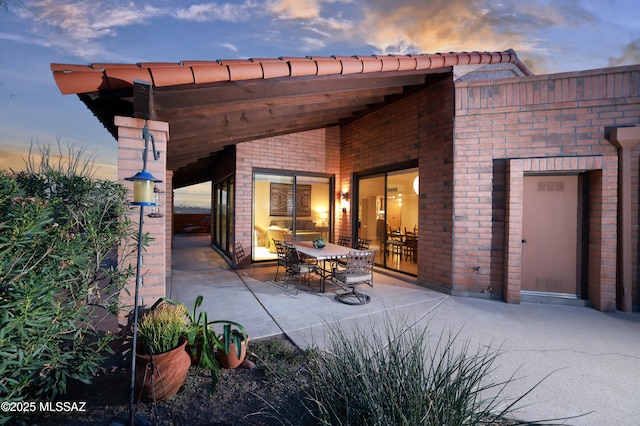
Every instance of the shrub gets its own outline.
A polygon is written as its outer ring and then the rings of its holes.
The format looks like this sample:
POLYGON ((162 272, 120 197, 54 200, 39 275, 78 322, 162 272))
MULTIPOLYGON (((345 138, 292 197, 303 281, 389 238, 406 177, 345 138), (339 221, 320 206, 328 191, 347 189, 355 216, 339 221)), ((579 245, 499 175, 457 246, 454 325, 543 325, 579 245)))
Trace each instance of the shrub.
MULTIPOLYGON (((338 326, 329 326, 329 343, 326 351, 309 351, 312 360, 308 363, 309 385, 305 387, 304 397, 298 399, 304 407, 304 419, 293 423, 333 425, 464 425, 491 424, 505 417, 520 398, 507 404, 500 394, 510 382, 494 383, 488 379, 499 352, 486 347, 473 351, 467 342, 457 343, 456 335, 444 334, 430 337, 428 328, 405 327, 387 320, 386 327, 379 331, 374 324, 370 330, 357 329, 348 333, 338 326)), ((300 413, 300 407, 288 407, 289 413, 300 413)))
MULTIPOLYGON (((8 401, 50 400, 65 393, 70 380, 88 382, 102 364, 112 336, 96 329, 94 325, 105 316, 117 314, 120 309, 119 294, 128 278, 136 272, 130 267, 122 267, 127 252, 132 253, 133 247, 122 244, 137 235, 127 216, 126 188, 116 183, 73 174, 77 169, 72 165, 66 170, 53 168, 44 161, 41 171, 16 172, 0 171, 0 399, 8 401), (122 257, 117 257, 117 249, 120 244, 122 257)), ((0 424, 8 422, 9 417, 0 418, 0 424)))

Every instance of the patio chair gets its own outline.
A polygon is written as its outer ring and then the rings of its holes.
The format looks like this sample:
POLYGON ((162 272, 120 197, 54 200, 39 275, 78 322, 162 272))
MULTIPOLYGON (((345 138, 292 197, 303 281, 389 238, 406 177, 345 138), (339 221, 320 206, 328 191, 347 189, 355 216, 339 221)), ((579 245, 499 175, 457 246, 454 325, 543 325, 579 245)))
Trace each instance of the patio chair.
POLYGON ((236 269, 244 262, 247 257, 244 251, 242 244, 239 241, 235 243, 234 248, 233 254, 234 260, 234 269, 236 269))
POLYGON ((369 250, 372 241, 373 240, 369 239, 358 238, 357 249, 360 250, 369 250))
POLYGON ((278 275, 280 267, 283 267, 285 270, 285 287, 286 285, 286 278, 289 272, 289 265, 288 252, 286 247, 283 242, 275 239, 273 239, 273 244, 276 249, 277 257, 278 259, 275 280, 276 282, 278 279, 278 275))
POLYGON ((300 256, 294 245, 286 242, 281 243, 286 247, 288 263, 288 268, 285 280, 285 285, 288 285, 289 279, 297 277, 298 281, 296 289, 296 294, 298 294, 303 277, 308 285, 310 282, 310 277, 312 273, 316 272, 317 266, 315 263, 305 262, 300 256))
POLYGON ((345 235, 340 235, 337 243, 338 245, 346 247, 351 247, 351 236, 345 235))
POLYGON ((332 282, 339 286, 347 292, 338 294, 334 297, 340 302, 351 305, 362 305, 370 302, 370 296, 357 291, 356 286, 366 283, 373 288, 373 272, 376 250, 364 250, 360 251, 351 251, 347 257, 346 265, 344 269, 336 268, 332 271, 332 282))

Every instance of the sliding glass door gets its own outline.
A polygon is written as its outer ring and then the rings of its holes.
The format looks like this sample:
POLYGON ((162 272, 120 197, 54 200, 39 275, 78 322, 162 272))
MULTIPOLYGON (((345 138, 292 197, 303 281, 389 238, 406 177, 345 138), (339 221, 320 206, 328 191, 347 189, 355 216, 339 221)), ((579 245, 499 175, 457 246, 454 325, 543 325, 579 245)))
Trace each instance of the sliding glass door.
POLYGON ((234 185, 233 176, 228 178, 215 184, 214 189, 214 200, 213 217, 214 215, 213 228, 212 243, 220 249, 228 254, 232 252, 231 246, 234 239, 234 202, 233 204, 234 185))
POLYGON ((376 263, 385 267, 407 273, 417 275, 418 208, 418 168, 390 171, 357 177, 358 205, 358 237, 372 240, 371 247, 378 249, 376 263))
POLYGON ((253 261, 272 260, 277 257, 273 240, 285 241, 290 240, 298 240, 309 241, 319 237, 329 238, 331 226, 331 213, 333 180, 329 177, 293 173, 289 174, 280 174, 265 172, 255 172, 253 178, 253 230, 252 257, 253 261))

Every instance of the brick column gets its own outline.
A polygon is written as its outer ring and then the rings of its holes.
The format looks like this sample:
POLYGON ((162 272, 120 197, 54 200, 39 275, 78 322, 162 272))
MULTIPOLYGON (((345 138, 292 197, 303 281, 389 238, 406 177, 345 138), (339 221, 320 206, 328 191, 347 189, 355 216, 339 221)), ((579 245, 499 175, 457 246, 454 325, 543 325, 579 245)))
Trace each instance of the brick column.
POLYGON ((619 200, 618 229, 619 241, 618 250, 620 254, 620 259, 618 269, 619 277, 618 292, 618 308, 625 312, 631 312, 633 308, 632 288, 633 278, 633 267, 632 200, 632 188, 631 165, 632 149, 640 143, 640 126, 633 127, 618 127, 610 128, 608 139, 619 151, 619 169, 618 178, 620 183, 618 192, 619 200))
MULTIPOLYGON (((171 252, 166 241, 167 221, 171 219, 167 217, 167 182, 171 191, 170 181, 171 175, 166 174, 166 148, 168 137, 168 123, 141 119, 117 116, 114 123, 118 128, 118 181, 128 187, 130 192, 130 200, 133 196, 133 183, 123 179, 133 176, 143 168, 143 154, 145 143, 142 137, 142 130, 145 124, 154 138, 156 150, 160 152, 160 160, 154 160, 151 141, 149 141, 147 160, 147 169, 154 177, 163 181, 155 186, 160 190, 159 197, 159 211, 163 217, 148 218, 147 214, 152 212, 152 208, 147 206, 144 210, 143 232, 149 234, 150 241, 143 253, 141 269, 141 283, 139 291, 140 298, 139 302, 140 306, 153 304, 157 299, 166 296, 167 251, 171 252)), ((124 290, 121 294, 121 301, 125 306, 125 310, 121 314, 121 322, 133 306, 135 287, 135 275, 126 285, 129 295, 124 290)), ((140 207, 132 206, 129 217, 137 230, 140 217, 140 207)), ((134 251, 127 262, 135 268, 137 263, 137 251, 134 247, 134 251)), ((134 240, 129 244, 136 245, 134 240)))

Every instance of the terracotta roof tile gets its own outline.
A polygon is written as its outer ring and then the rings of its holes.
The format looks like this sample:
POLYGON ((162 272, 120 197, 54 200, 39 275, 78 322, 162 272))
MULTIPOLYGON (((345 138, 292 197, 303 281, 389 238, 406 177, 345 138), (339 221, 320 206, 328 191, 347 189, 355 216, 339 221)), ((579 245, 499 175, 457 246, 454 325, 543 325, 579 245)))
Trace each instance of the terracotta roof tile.
POLYGON ((137 64, 138 67, 145 68, 152 68, 171 67, 175 67, 180 65, 180 63, 170 62, 142 62, 137 64))
POLYGON ((84 72, 101 72, 101 70, 95 69, 89 65, 77 65, 69 64, 51 63, 50 66, 52 71, 69 72, 73 71, 84 72))
POLYGON ((220 81, 230 81, 230 76, 228 66, 217 63, 204 64, 200 63, 194 63, 190 62, 188 66, 191 68, 194 76, 194 80, 196 84, 219 82, 220 81))
POLYGON ((285 59, 289 62, 291 75, 293 77, 301 76, 316 75, 318 70, 316 62, 308 58, 293 58, 289 59, 285 59))
POLYGON ((382 70, 383 65, 381 60, 371 56, 358 56, 357 58, 361 60, 363 64, 363 73, 374 72, 378 72, 382 70))
POLYGON ((413 57, 416 62, 416 70, 429 69, 431 68, 431 60, 429 56, 425 55, 419 55, 414 57, 413 57))
POLYGON ((533 75, 520 60, 512 49, 504 52, 458 52, 411 55, 315 57, 298 58, 292 57, 239 59, 208 61, 184 61, 179 63, 161 62, 148 62, 136 64, 122 64, 96 63, 89 65, 59 64, 53 63, 51 67, 56 83, 63 94, 84 93, 105 90, 131 87, 136 79, 152 82, 157 87, 174 85, 193 84, 268 78, 347 74, 434 69, 465 64, 492 64, 502 62, 508 62, 517 65, 525 75, 533 75))
POLYGON ((377 56, 376 58, 380 60, 382 64, 382 67, 381 71, 396 71, 399 69, 400 63, 398 59, 396 57, 392 56, 377 56))
POLYGON ((86 92, 88 87, 93 89, 90 91, 102 90, 106 90, 110 88, 102 70, 94 69, 89 66, 58 64, 51 64, 55 81, 62 94, 74 94, 86 92))
POLYGON ((152 79, 148 68, 140 68, 136 66, 131 68, 127 67, 111 67, 105 68, 105 74, 111 89, 119 89, 131 87, 134 80, 140 80, 152 83, 152 79))
POLYGON ((279 60, 277 61, 261 61, 263 73, 265 79, 270 78, 290 76, 289 63, 279 60))
POLYGON ((405 57, 398 57, 399 65, 398 70, 401 71, 412 70, 416 69, 417 66, 416 59, 408 56, 403 56, 405 57))
POLYGON ((192 84, 195 82, 194 78, 194 74, 191 68, 178 66, 167 67, 161 66, 157 66, 149 69, 153 79, 154 86, 159 87, 169 86, 183 84, 192 84))
POLYGON ((474 64, 472 65, 480 64, 481 58, 482 58, 479 52, 470 52, 469 54, 468 52, 469 60, 470 58, 469 64, 474 64))
POLYGON ((317 66, 317 75, 341 74, 342 70, 342 63, 338 60, 334 58, 311 58, 316 62, 317 66))
POLYGON ((455 65, 468 65, 470 64, 471 56, 468 54, 464 54, 466 55, 456 55, 457 59, 457 64, 455 65))
POLYGON ((235 81, 253 79, 258 79, 263 78, 263 71, 260 63, 245 62, 247 63, 238 62, 234 62, 228 63, 222 63, 228 65, 230 77, 230 81, 235 81))
POLYGON ((433 69, 438 68, 445 67, 445 59, 441 54, 437 53, 438 54, 429 54, 428 56, 431 61, 431 63, 430 68, 433 69))
POLYGON ((94 63, 90 64, 90 66, 95 69, 102 69, 113 68, 111 69, 120 68, 131 69, 140 68, 139 64, 119 63, 94 63))
POLYGON ((187 61, 182 61, 181 60, 180 65, 187 67, 198 66, 207 66, 216 65, 220 66, 221 65, 219 61, 195 60, 189 60, 187 61))
POLYGON ((348 74, 363 73, 363 65, 362 61, 357 58, 344 56, 338 57, 335 56, 333 57, 341 61, 342 67, 342 74, 348 74))
MULTIPOLYGON (((454 53, 446 53, 441 55, 445 58, 445 61, 444 66, 448 67, 451 66, 459 65, 460 63, 460 59, 458 54, 454 53)), ((466 55, 459 55, 463 57, 468 56, 466 55)))
POLYGON ((256 63, 249 59, 225 59, 221 60, 218 60, 217 62, 224 65, 243 64, 251 64, 256 63))

